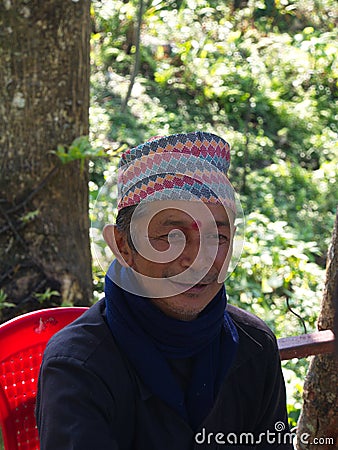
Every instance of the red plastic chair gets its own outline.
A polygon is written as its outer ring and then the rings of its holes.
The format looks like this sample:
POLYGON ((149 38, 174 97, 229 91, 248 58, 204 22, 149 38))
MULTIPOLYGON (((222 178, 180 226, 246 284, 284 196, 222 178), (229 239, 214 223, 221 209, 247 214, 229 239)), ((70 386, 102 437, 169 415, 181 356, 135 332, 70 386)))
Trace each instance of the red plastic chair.
POLYGON ((39 450, 39 442, 34 411, 38 375, 43 353, 46 345, 51 336, 78 317, 89 308, 83 307, 61 307, 40 310, 25 314, 0 325, 0 425, 2 429, 5 450, 39 450))

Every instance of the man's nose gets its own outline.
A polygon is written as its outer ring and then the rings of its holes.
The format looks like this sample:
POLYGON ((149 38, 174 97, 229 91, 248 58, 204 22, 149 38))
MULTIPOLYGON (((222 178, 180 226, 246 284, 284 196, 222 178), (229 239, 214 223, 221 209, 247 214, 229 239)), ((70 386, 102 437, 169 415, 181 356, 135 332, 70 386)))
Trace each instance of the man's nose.
POLYGON ((214 258, 210 253, 210 248, 198 238, 188 239, 180 257, 180 262, 182 266, 186 269, 192 266, 195 271, 201 271, 207 268, 209 269, 212 262, 214 258))

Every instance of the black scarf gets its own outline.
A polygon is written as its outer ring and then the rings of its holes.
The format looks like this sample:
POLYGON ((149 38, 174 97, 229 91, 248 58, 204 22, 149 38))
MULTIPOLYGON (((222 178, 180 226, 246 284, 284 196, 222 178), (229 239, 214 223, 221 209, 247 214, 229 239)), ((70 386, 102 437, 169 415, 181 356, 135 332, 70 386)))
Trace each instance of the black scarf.
POLYGON ((105 292, 108 324, 118 344, 135 368, 140 378, 153 394, 160 398, 176 411, 196 430, 211 410, 221 385, 234 359, 238 343, 238 334, 235 326, 226 310, 226 296, 224 286, 196 319, 191 321, 182 321, 167 316, 147 298, 132 294, 122 289, 111 280, 117 279, 112 274, 118 272, 118 276, 132 278, 131 271, 122 267, 118 262, 114 260, 105 278, 105 292), (193 358, 193 368, 188 392, 183 392, 168 363, 168 359, 189 358, 193 358))

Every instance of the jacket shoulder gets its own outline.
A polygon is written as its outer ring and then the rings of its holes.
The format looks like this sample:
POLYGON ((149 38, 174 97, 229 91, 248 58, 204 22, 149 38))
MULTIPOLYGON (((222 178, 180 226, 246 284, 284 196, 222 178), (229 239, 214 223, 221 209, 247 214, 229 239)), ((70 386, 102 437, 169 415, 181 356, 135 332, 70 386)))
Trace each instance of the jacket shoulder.
POLYGON ((44 353, 44 359, 45 361, 51 358, 71 357, 84 362, 88 360, 96 353, 98 349, 109 346, 111 350, 115 343, 108 327, 104 319, 104 301, 99 301, 91 307, 78 318, 74 321, 59 331, 49 340, 44 353))
POLYGON ((261 319, 253 314, 238 307, 231 305, 227 305, 227 311, 232 319, 240 333, 240 334, 250 338, 258 343, 264 347, 266 347, 267 343, 274 349, 277 350, 277 343, 276 338, 273 332, 265 322, 261 319))
POLYGON ((227 305, 227 310, 231 317, 235 322, 247 327, 251 327, 268 333, 269 334, 273 334, 271 330, 265 322, 261 319, 255 315, 236 306, 231 305, 227 305))

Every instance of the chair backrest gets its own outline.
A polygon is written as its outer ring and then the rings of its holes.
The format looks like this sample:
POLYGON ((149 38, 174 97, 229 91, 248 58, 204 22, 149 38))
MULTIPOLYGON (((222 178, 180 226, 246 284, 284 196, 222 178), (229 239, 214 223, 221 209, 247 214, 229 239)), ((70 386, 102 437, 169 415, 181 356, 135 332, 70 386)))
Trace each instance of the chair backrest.
POLYGON ((84 307, 60 307, 40 310, 22 315, 0 325, 0 420, 5 448, 7 450, 39 450, 39 441, 34 412, 37 387, 37 381, 43 353, 48 340, 58 331, 77 318, 88 308, 84 307))

